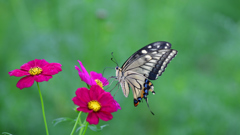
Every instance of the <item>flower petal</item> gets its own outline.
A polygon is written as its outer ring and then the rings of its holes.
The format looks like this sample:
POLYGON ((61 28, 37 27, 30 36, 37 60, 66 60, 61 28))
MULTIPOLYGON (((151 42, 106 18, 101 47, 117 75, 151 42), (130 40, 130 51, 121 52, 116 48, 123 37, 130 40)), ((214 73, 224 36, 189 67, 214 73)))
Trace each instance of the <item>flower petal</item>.
POLYGON ((92 79, 90 77, 87 71, 83 65, 82 65, 81 61, 78 60, 79 63, 82 70, 82 72, 79 67, 75 66, 75 69, 78 70, 79 75, 82 81, 86 82, 87 84, 91 86, 92 85, 96 84, 96 82, 92 79))
POLYGON ((88 123, 91 124, 97 125, 99 123, 99 119, 96 113, 94 112, 92 112, 88 114, 86 121, 90 122, 88 123))
POLYGON ((110 101, 108 102, 110 103, 103 105, 102 104, 101 111, 108 112, 110 113, 115 112, 119 109, 121 109, 120 105, 113 99, 114 100, 110 101))
POLYGON ((79 63, 83 73, 89 76, 90 79, 90 77, 87 71, 84 66, 83 66, 81 61, 79 59, 78 61, 79 63))
POLYGON ((100 73, 96 73, 98 72, 91 71, 90 73, 91 79, 92 77, 95 81, 95 79, 99 79, 99 81, 102 77, 102 74, 100 73))
POLYGON ((31 68, 37 67, 37 66, 42 68, 43 67, 48 64, 49 64, 46 60, 42 59, 43 60, 39 59, 35 59, 35 60, 30 61, 27 63, 23 64, 20 68, 24 70, 28 70, 27 71, 31 68))
POLYGON ((16 86, 21 89, 25 88, 30 87, 33 85, 34 81, 34 77, 32 76, 27 76, 22 78, 18 81, 18 82, 16 86))
POLYGON ((101 107, 101 111, 110 113, 118 111, 117 110, 117 109, 116 105, 110 104, 102 106, 101 107))
POLYGON ((14 76, 19 77, 27 75, 30 75, 28 72, 20 69, 17 69, 13 70, 7 73, 11 76, 14 76))
POLYGON ((90 74, 91 78, 94 80, 98 79, 99 80, 102 82, 103 86, 105 86, 109 84, 108 80, 107 79, 103 77, 101 73, 96 73, 98 72, 91 71, 90 74))
POLYGON ((100 86, 96 85, 92 85, 90 89, 90 96, 91 100, 98 100, 98 98, 101 94, 105 92, 100 86))
POLYGON ((109 81, 105 78, 103 77, 101 80, 101 81, 103 84, 103 86, 107 86, 109 83, 109 81))
POLYGON ((35 66, 37 66, 41 68, 50 63, 48 62, 44 59, 40 60, 42 59, 36 59, 34 60, 35 62, 35 66))
POLYGON ((72 102, 73 101, 75 105, 77 105, 81 107, 88 107, 88 106, 87 102, 84 102, 81 100, 76 96, 77 97, 72 98, 72 102))
POLYGON ((76 94, 78 98, 84 102, 89 103, 87 102, 91 101, 89 93, 89 90, 87 88, 83 87, 84 88, 78 88, 75 93, 76 94))
POLYGON ((23 64, 20 68, 28 71, 29 69, 35 67, 35 60, 31 60, 33 61, 29 61, 28 63, 23 64))
POLYGON ((100 102, 102 106, 107 105, 110 103, 112 103, 112 100, 114 100, 111 94, 109 93, 111 92, 106 92, 102 93, 98 98, 99 103, 100 102))
POLYGON ((77 72, 81 72, 81 71, 79 67, 75 65, 75 69, 79 71, 77 72))
POLYGON ((23 70, 29 71, 32 67, 31 66, 29 63, 30 62, 23 64, 20 68, 23 70))
POLYGON ((43 71, 42 74, 47 75, 54 75, 63 70, 61 68, 62 65, 58 63, 50 63, 48 64, 43 67, 42 68, 43 71))
POLYGON ((120 104, 115 100, 113 101, 116 107, 116 108, 121 110, 120 104))
POLYGON ((34 75, 34 79, 36 82, 40 82, 47 81, 53 77, 51 76, 49 76, 40 74, 38 75, 34 75))
POLYGON ((79 72, 79 75, 82 81, 86 82, 87 84, 91 86, 91 85, 95 84, 92 82, 94 82, 90 77, 89 79, 89 75, 87 75, 81 72, 79 72))
POLYGON ((101 111, 97 113, 98 117, 102 120, 105 121, 111 120, 113 117, 111 113, 101 111))
POLYGON ((87 113, 90 113, 94 111, 87 108, 89 107, 78 107, 77 110, 80 111, 87 113))

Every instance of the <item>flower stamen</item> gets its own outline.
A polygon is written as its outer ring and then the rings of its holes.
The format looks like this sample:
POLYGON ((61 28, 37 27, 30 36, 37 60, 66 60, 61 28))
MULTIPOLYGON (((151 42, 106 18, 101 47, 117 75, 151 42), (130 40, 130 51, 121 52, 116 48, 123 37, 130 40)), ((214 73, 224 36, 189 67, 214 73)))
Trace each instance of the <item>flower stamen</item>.
POLYGON ((98 101, 94 100, 91 100, 93 101, 88 102, 88 107, 89 109, 95 111, 93 112, 97 112, 101 109, 101 105, 98 101))
POLYGON ((30 75, 39 75, 42 71, 43 70, 39 67, 36 67, 32 68, 28 71, 30 75))
POLYGON ((97 84, 98 85, 103 89, 103 84, 99 79, 95 79, 95 81, 97 84))

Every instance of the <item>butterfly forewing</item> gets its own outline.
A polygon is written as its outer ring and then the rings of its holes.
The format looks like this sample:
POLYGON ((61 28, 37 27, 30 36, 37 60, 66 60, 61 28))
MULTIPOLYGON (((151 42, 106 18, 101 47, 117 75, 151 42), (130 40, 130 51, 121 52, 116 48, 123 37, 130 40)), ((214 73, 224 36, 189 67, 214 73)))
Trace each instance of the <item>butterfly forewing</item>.
POLYGON ((132 64, 132 63, 136 61, 136 59, 140 58, 145 55, 147 55, 151 53, 153 54, 157 54, 158 53, 157 50, 165 49, 169 49, 171 48, 171 44, 167 42, 161 41, 157 42, 155 42, 148 45, 142 48, 136 52, 126 60, 127 61, 123 64, 122 69, 126 68, 132 64))
POLYGON ((139 50, 135 53, 123 64, 122 68, 123 72, 130 71, 134 71, 141 74, 146 77, 150 79, 150 80, 154 80, 158 78, 164 71, 171 59, 174 58, 178 51, 171 49, 171 44, 167 42, 161 42, 163 41, 160 42, 156 42, 148 45, 139 50))
POLYGON ((154 57, 156 61, 154 66, 151 71, 151 73, 150 71, 147 77, 148 78, 151 80, 155 80, 159 77, 157 76, 161 76, 161 74, 165 71, 165 67, 166 68, 168 63, 174 58, 177 53, 177 51, 172 49, 171 49, 167 51, 165 50, 160 50, 166 53, 162 53, 164 54, 160 56, 162 57, 154 57))

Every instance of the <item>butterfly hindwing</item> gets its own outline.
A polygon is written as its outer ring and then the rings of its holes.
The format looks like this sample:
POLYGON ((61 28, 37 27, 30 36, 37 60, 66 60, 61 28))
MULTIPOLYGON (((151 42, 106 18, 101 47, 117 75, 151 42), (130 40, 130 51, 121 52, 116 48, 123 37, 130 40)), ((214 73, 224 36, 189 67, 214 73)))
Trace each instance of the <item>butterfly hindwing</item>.
POLYGON ((143 97, 146 101, 147 103, 147 96, 149 93, 149 91, 153 93, 154 94, 155 94, 153 85, 150 81, 140 74, 135 72, 128 71, 126 75, 123 75, 128 77, 125 79, 127 83, 128 83, 131 88, 133 92, 134 100, 134 106, 136 107, 139 103, 139 101, 140 103, 143 97))
POLYGON ((137 99, 141 93, 140 93, 143 88, 143 84, 145 79, 145 77, 140 74, 136 72, 128 71, 130 72, 125 72, 126 79, 125 79, 127 83, 128 83, 131 88, 133 92, 134 98, 137 99))
POLYGON ((147 102, 148 102, 147 97, 147 96, 149 93, 149 91, 153 93, 154 94, 155 94, 154 87, 152 83, 147 79, 146 78, 143 84, 143 88, 140 90, 138 95, 135 95, 135 93, 133 93, 134 95, 134 105, 136 108, 140 101, 141 103, 142 99, 143 97, 146 101, 147 102))
POLYGON ((122 88, 123 93, 125 97, 128 97, 130 91, 129 84, 126 80, 122 80, 122 82, 120 82, 120 84, 122 88))

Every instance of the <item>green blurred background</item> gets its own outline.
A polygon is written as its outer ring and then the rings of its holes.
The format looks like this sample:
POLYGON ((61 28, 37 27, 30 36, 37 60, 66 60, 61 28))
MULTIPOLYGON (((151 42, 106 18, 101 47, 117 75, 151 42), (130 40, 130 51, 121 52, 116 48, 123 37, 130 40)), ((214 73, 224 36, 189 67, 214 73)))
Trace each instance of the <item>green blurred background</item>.
MULTIPOLYGON (((50 62, 57 62, 62 64, 63 71, 56 75, 48 82, 40 83, 45 105, 46 115, 50 134, 56 135, 61 134, 70 134, 74 122, 64 122, 53 127, 52 121, 57 118, 62 117, 77 118, 77 113, 73 111, 74 105, 71 99, 75 96, 75 90, 80 87, 85 87, 85 83, 81 82, 74 65, 79 65, 77 60, 81 60, 88 71, 102 72, 105 67, 113 67, 117 65, 110 60, 112 51, 120 65, 137 50, 150 43, 157 41, 167 41, 172 43, 172 48, 179 51, 178 55, 173 59, 161 77, 154 82, 156 96, 149 95, 149 104, 155 116, 151 115, 145 102, 140 104, 136 109, 133 105, 133 98, 132 93, 125 99, 120 89, 115 97, 122 107, 120 111, 113 113, 114 117, 110 122, 100 121, 99 125, 110 124, 100 132, 94 132, 88 129, 86 134, 94 134, 105 135, 112 134, 119 135, 144 134, 159 135, 235 135, 240 134, 240 93, 239 89, 240 79, 239 61, 240 55, 240 1, 234 0, 194 0, 171 1, 167 0, 123 0, 119 1, 113 0, 21 0, 0 0, 0 86, 1 90, 0 99, 0 133, 7 132, 17 135, 44 135, 45 131, 42 116, 39 96, 35 82, 32 87, 19 90, 15 85, 20 78, 8 76, 8 72, 33 59, 45 59, 50 62)), ((108 68, 103 76, 107 77, 115 75, 115 70, 108 68)))

